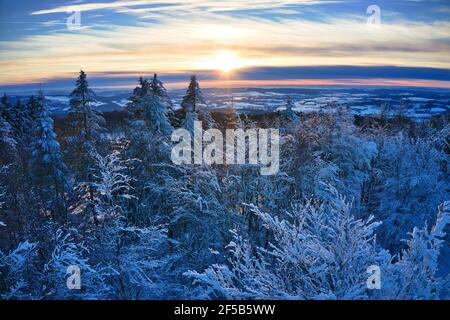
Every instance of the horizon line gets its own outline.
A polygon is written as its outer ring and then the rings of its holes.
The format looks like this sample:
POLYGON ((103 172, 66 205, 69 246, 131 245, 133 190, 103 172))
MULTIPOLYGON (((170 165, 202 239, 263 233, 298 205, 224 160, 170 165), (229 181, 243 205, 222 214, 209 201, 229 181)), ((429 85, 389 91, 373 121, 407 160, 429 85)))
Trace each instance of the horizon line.
MULTIPOLYGON (((230 89, 247 88, 287 88, 298 89, 304 87, 312 88, 310 87, 351 87, 360 88, 364 87, 401 88, 406 88, 443 89, 450 89, 450 81, 440 80, 412 79, 401 79, 379 78, 368 79, 358 78, 342 78, 338 79, 297 79, 275 80, 200 80, 200 86, 205 89, 224 88, 230 89)), ((73 86, 47 87, 45 82, 34 82, 18 85, 0 85, 0 92, 6 94, 16 94, 42 90, 51 92, 64 91, 70 92, 73 86)), ((91 85, 95 81, 89 81, 91 89, 100 91, 133 90, 137 85, 137 83, 131 83, 112 85, 91 85)), ((164 82, 165 87, 170 91, 180 90, 186 88, 189 83, 188 79, 185 81, 170 81, 164 82)))

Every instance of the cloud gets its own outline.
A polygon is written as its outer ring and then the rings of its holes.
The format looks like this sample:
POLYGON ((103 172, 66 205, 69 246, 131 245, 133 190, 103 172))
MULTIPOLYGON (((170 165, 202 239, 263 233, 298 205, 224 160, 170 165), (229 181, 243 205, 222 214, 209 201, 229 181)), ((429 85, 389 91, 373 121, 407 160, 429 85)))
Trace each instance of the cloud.
MULTIPOLYGON (((144 73, 156 71, 165 73, 192 72, 204 69, 220 69, 220 52, 230 52, 236 60, 233 65, 245 68, 303 66, 355 65, 359 66, 382 65, 415 66, 442 68, 450 68, 448 53, 450 49, 450 22, 433 22, 427 23, 405 20, 385 21, 379 29, 370 28, 365 22, 365 10, 358 16, 341 15, 318 20, 294 18, 287 14, 274 20, 258 16, 221 14, 226 10, 232 11, 266 9, 288 13, 299 5, 317 5, 336 1, 263 0, 251 1, 244 0, 224 1, 200 0, 166 0, 160 3, 146 0, 123 0, 104 3, 80 3, 75 5, 81 10, 89 11, 106 9, 144 17, 165 15, 155 23, 145 20, 139 20, 127 25, 115 24, 113 18, 101 24, 82 18, 83 30, 71 31, 63 29, 49 30, 52 25, 58 27, 57 20, 46 22, 41 35, 31 35, 11 41, 0 41, 0 83, 39 81, 46 78, 65 77, 82 68, 89 72, 117 72, 144 73)), ((64 13, 73 6, 68 5, 46 10, 34 11, 34 16, 55 13, 64 13)))
MULTIPOLYGON (((308 78, 298 73, 298 78, 294 77, 294 72, 290 72, 291 77, 285 78, 283 74, 278 74, 278 77, 267 79, 255 79, 255 74, 250 74, 249 79, 245 75, 238 80, 228 79, 221 78, 218 74, 210 71, 196 72, 202 88, 211 87, 267 87, 326 86, 332 85, 349 86, 378 86, 401 87, 424 87, 443 88, 450 89, 450 81, 446 80, 440 80, 409 78, 393 78, 356 77, 344 78, 327 77, 325 73, 321 79, 315 72, 313 78, 308 78)), ((14 94, 18 93, 23 94, 35 94, 41 86, 47 92, 57 92, 61 94, 68 94, 73 88, 74 84, 74 80, 79 74, 75 72, 66 78, 56 78, 50 79, 44 82, 12 85, 0 85, 0 91, 10 94, 14 94)), ((132 74, 126 73, 122 74, 93 73, 89 73, 89 83, 97 92, 103 90, 130 90, 137 85, 138 76, 151 77, 153 74, 132 74)), ((185 89, 189 84, 190 73, 186 73, 168 74, 164 73, 159 75, 161 79, 169 90, 176 89, 185 89)), ((272 76, 274 70, 270 70, 272 76)), ((372 71, 371 75, 376 75, 372 71)), ((284 72, 287 70, 280 70, 284 72)))
POLYGON ((406 79, 429 80, 450 81, 450 69, 429 68, 407 67, 383 66, 293 66, 289 67, 266 67, 250 68, 240 72, 240 78, 247 80, 257 80, 261 79, 272 80, 295 79, 358 79, 362 78, 381 79, 406 79))
POLYGON ((132 0, 124 1, 118 1, 106 3, 90 3, 76 4, 56 7, 52 9, 42 10, 35 11, 30 14, 33 15, 40 15, 58 13, 66 13, 72 11, 77 10, 85 12, 89 11, 105 9, 111 9, 123 7, 128 6, 138 6, 150 4, 154 1, 142 0, 132 0))
POLYGON ((218 52, 226 50, 235 53, 238 64, 244 67, 318 65, 390 65, 450 68, 448 57, 450 32, 450 23, 425 24, 408 22, 393 24, 384 23, 380 29, 372 29, 363 22, 354 20, 338 19, 323 22, 288 19, 273 21, 255 18, 240 19, 236 17, 220 16, 213 20, 208 17, 199 17, 195 19, 185 16, 164 19, 156 24, 142 22, 133 26, 105 25, 91 25, 88 29, 72 32, 67 30, 41 35, 29 36, 21 40, 11 41, 0 41, 0 82, 20 81, 48 76, 62 76, 84 67, 89 72, 122 71, 143 73, 154 70, 166 72, 185 71, 202 69, 208 61, 213 61, 218 52))
POLYGON ((310 5, 321 5, 331 3, 345 2, 336 0, 324 0, 320 1, 314 0, 257 0, 253 1, 241 0, 224 1, 208 0, 166 0, 162 3, 157 3, 153 0, 123 0, 105 3, 101 2, 95 3, 88 3, 59 6, 52 9, 40 10, 32 12, 31 15, 40 15, 56 13, 64 13, 75 10, 86 12, 96 10, 103 10, 107 9, 114 10, 121 8, 127 8, 141 6, 149 6, 151 7, 136 9, 124 9, 120 12, 133 12, 135 13, 148 11, 175 10, 196 10, 213 12, 226 11, 251 10, 272 9, 289 6, 310 5))

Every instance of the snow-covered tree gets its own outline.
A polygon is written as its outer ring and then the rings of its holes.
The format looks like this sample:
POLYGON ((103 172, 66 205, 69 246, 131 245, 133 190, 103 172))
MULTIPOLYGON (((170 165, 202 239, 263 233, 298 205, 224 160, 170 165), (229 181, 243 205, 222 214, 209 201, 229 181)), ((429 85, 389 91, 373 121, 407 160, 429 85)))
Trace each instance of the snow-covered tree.
POLYGON ((164 86, 163 82, 159 80, 157 74, 154 74, 154 76, 151 81, 150 84, 151 89, 155 95, 159 96, 161 100, 165 103, 167 103, 167 107, 170 108, 172 107, 172 103, 169 96, 168 96, 166 88, 164 86))
POLYGON ((31 156, 30 163, 32 175, 36 193, 39 195, 46 209, 50 209, 55 219, 65 218, 66 212, 66 196, 65 194, 68 190, 68 183, 66 177, 66 168, 64 164, 60 146, 53 128, 53 120, 50 116, 46 108, 44 95, 41 92, 38 98, 39 112, 38 118, 33 123, 33 140, 31 146, 31 156))
POLYGON ((98 241, 95 245, 94 260, 106 264, 112 272, 108 280, 112 287, 111 297, 118 299, 160 299, 169 295, 169 289, 166 282, 170 273, 167 270, 174 257, 169 254, 168 246, 170 242, 167 238, 167 229, 163 226, 147 221, 141 225, 134 224, 128 210, 128 201, 135 198, 131 184, 133 180, 127 173, 128 161, 121 160, 116 151, 106 156, 96 156, 99 173, 94 184, 95 191, 95 204, 98 215, 98 221, 102 221, 102 229, 98 234, 98 241))
POLYGON ((292 127, 298 127, 300 124, 300 119, 298 115, 293 109, 295 106, 290 96, 288 96, 286 104, 286 110, 280 114, 280 123, 282 127, 283 131, 290 131, 291 126, 292 127))
MULTIPOLYGON (((4 203, 3 201, 5 194, 4 188, 0 185, 0 209, 2 208, 4 203)), ((0 227, 4 227, 7 225, 4 222, 0 220, 0 227)))
POLYGON ((305 204, 296 205, 292 211, 281 218, 264 212, 253 206, 252 210, 257 217, 262 220, 264 226, 270 233, 272 239, 268 248, 255 247, 254 241, 239 233, 239 230, 233 231, 233 240, 228 246, 231 255, 226 265, 212 265, 202 273, 188 272, 187 275, 193 277, 197 283, 205 288, 204 294, 211 298, 234 299, 356 299, 367 298, 366 285, 366 270, 368 266, 383 263, 389 258, 384 251, 376 250, 374 229, 379 225, 371 219, 364 221, 355 219, 351 211, 351 205, 333 190, 334 198, 331 204, 315 205, 310 201, 305 204))
POLYGON ((406 242, 407 247, 395 258, 396 262, 382 268, 383 276, 381 290, 378 292, 374 292, 374 298, 402 300, 427 300, 448 299, 448 272, 444 272, 445 278, 440 277, 438 273, 439 267, 439 259, 441 255, 448 251, 448 244, 446 240, 446 231, 450 222, 450 203, 447 201, 439 206, 435 224, 430 229, 426 224, 422 227, 414 227, 406 242))
POLYGON ((94 93, 89 87, 85 71, 81 71, 76 83, 76 87, 71 94, 70 107, 68 115, 68 130, 65 142, 65 158, 72 171, 73 171, 78 182, 88 182, 92 181, 92 169, 95 163, 93 156, 98 150, 97 149, 101 140, 101 134, 105 120, 93 107, 94 97, 94 93))
POLYGON ((0 113, 6 121, 10 124, 12 128, 12 132, 14 136, 17 140, 21 139, 23 135, 23 121, 24 121, 22 113, 23 111, 23 107, 19 98, 15 105, 11 104, 5 95, 1 100, 1 106, 0 113))
POLYGON ((381 119, 385 119, 387 117, 392 116, 393 109, 391 103, 387 101, 385 101, 381 103, 380 108, 380 115, 381 119))
POLYGON ((119 158, 119 152, 115 151, 114 152, 103 157, 97 153, 96 158, 98 169, 98 176, 95 174, 96 182, 93 184, 96 189, 105 200, 106 203, 115 206, 121 198, 128 199, 131 197, 130 192, 132 188, 130 184, 133 179, 124 173, 127 168, 125 162, 119 158))
POLYGON ((449 181, 445 177, 445 171, 442 171, 442 165, 448 161, 448 157, 443 149, 435 144, 432 139, 412 139, 401 133, 393 136, 385 135, 377 135, 379 152, 374 163, 374 169, 371 175, 370 188, 366 193, 366 210, 369 214, 373 214, 384 223, 380 228, 380 240, 388 249, 398 252, 404 245, 401 240, 416 226, 421 226, 426 222, 433 223, 435 218, 435 208, 444 200, 449 198, 449 181))
POLYGON ((114 220, 107 223, 101 233, 95 246, 94 259, 106 264, 111 271, 111 274, 108 280, 112 287, 110 295, 113 299, 164 299, 170 297, 170 293, 171 289, 168 285, 168 281, 169 269, 172 259, 168 251, 167 230, 162 226, 155 226, 139 227, 127 224, 126 220, 122 217, 118 217, 114 220))
POLYGON ((282 142, 282 169, 295 178, 300 196, 308 198, 312 196, 326 199, 328 192, 323 187, 322 183, 332 184, 346 196, 355 201, 355 207, 359 209, 361 192, 365 182, 369 177, 372 166, 372 162, 377 153, 377 148, 376 144, 360 134, 353 124, 352 117, 343 109, 339 112, 311 115, 302 122, 302 126, 295 128, 282 142), (311 190, 315 190, 315 194, 311 194, 311 190))
POLYGON ((198 118, 198 114, 199 113, 190 111, 186 113, 186 116, 182 122, 182 127, 190 132, 192 136, 194 134, 194 130, 195 122, 200 120, 198 118))
POLYGON ((225 118, 224 123, 225 129, 235 129, 238 127, 239 117, 237 113, 233 103, 229 103, 225 112, 225 118))
POLYGON ((22 242, 13 250, 8 253, 3 253, 0 249, 0 297, 3 299, 8 299, 12 300, 17 299, 31 299, 36 298, 37 293, 30 289, 31 285, 39 275, 32 267, 37 254, 36 250, 37 248, 37 243, 31 243, 27 240, 22 242))
POLYGON ((133 95, 130 99, 130 102, 127 106, 131 126, 136 130, 140 128, 144 130, 148 130, 150 134, 165 135, 170 135, 173 129, 168 118, 168 108, 165 104, 162 99, 167 99, 167 96, 163 95, 161 87, 159 90, 155 87, 156 92, 153 91, 153 82, 148 84, 148 81, 141 78, 140 81, 140 87, 136 88, 133 95))
POLYGON ((57 229, 54 236, 54 245, 49 259, 43 267, 42 280, 43 291, 41 294, 44 299, 53 299, 61 300, 80 299, 95 300, 108 298, 111 294, 111 288, 108 282, 108 278, 114 272, 109 267, 100 265, 92 266, 89 261, 88 255, 90 250, 83 243, 75 241, 73 234, 77 233, 75 229, 69 230, 57 229), (67 284, 75 285, 77 283, 70 283, 72 275, 79 271, 80 273, 80 287, 74 289, 67 284))
POLYGON ((205 130, 212 129, 216 129, 218 128, 218 124, 217 123, 213 118, 210 112, 207 110, 203 108, 199 111, 199 120, 202 121, 203 125, 205 130))
MULTIPOLYGON (((126 133, 129 143, 124 155, 124 159, 137 159, 137 161, 131 170, 133 176, 140 177, 132 183, 139 201, 134 201, 132 205, 133 209, 131 215, 136 219, 142 219, 147 220, 150 213, 149 209, 154 201, 149 194, 151 190, 148 185, 153 185, 160 168, 164 168, 164 166, 170 162, 170 149, 172 145, 170 141, 171 133, 173 129, 167 117, 167 109, 161 101, 159 97, 152 92, 150 84, 147 80, 141 79, 140 84, 135 90, 127 107, 129 123, 126 133)), ((156 184, 154 188, 160 188, 156 184)))
POLYGON ((169 188, 171 196, 169 204, 173 208, 169 215, 169 236, 176 240, 179 244, 180 249, 186 258, 186 264, 190 264, 195 263, 204 265, 209 262, 214 261, 210 249, 218 250, 224 245, 227 237, 225 231, 228 227, 232 228, 232 223, 236 217, 232 214, 228 213, 223 205, 223 195, 221 187, 213 168, 206 166, 183 168, 183 176, 175 181, 170 181, 169 188), (194 171, 194 175, 188 174, 194 171))
POLYGON ((201 91, 200 86, 195 75, 191 77, 190 83, 185 95, 182 100, 181 105, 182 108, 185 113, 190 112, 195 112, 199 110, 201 106, 206 104, 206 102, 201 91))
POLYGON ((400 120, 406 116, 408 112, 410 107, 410 103, 409 99, 402 99, 400 102, 398 109, 397 116, 398 119, 400 120))
POLYGON ((78 203, 71 209, 74 215, 82 216, 86 219, 91 220, 97 225, 104 222, 115 218, 123 213, 122 205, 128 200, 134 197, 129 193, 133 189, 130 184, 133 179, 126 174, 127 169, 126 162, 121 159, 118 151, 115 151, 105 156, 98 154, 93 155, 95 162, 95 171, 92 182, 80 183, 78 189, 80 197, 78 203))
POLYGON ((142 120, 150 131, 152 133, 162 135, 169 135, 173 130, 167 116, 167 111, 165 106, 161 102, 159 98, 155 95, 147 95, 141 99, 140 104, 135 107, 142 109, 143 113, 143 118, 142 120))
POLYGON ((179 125, 179 121, 177 117, 175 115, 174 107, 172 102, 168 94, 163 82, 158 78, 157 74, 154 74, 154 76, 151 81, 150 84, 151 89, 154 95, 158 96, 163 104, 166 108, 166 113, 169 120, 172 126, 177 126, 179 125))
POLYGON ((0 116, 1 116, 10 124, 14 122, 14 109, 7 96, 4 94, 0 101, 0 116))
POLYGON ((8 164, 12 162, 16 159, 17 147, 17 142, 13 134, 11 125, 0 115, 0 148, 2 152, 0 156, 0 164, 4 165, 8 164))
POLYGON ((39 113, 38 106, 36 99, 34 95, 32 95, 29 99, 27 104, 26 105, 26 109, 28 113, 28 116, 32 121, 36 119, 39 113))
POLYGON ((169 118, 172 104, 163 84, 156 75, 151 79, 140 79, 127 107, 128 121, 124 127, 112 120, 113 132, 103 134, 103 119, 95 111, 93 94, 82 71, 71 99, 69 120, 56 118, 55 126, 68 123, 70 128, 64 147, 71 168, 65 169, 51 117, 42 94, 29 100, 26 106, 21 102, 12 104, 5 95, 0 104, 0 299, 189 299, 193 298, 248 299, 447 299, 449 294, 448 273, 450 263, 448 226, 449 220, 448 139, 450 130, 444 116, 438 120, 409 121, 388 111, 383 119, 376 117, 354 118, 345 106, 332 101, 323 112, 304 112, 300 117, 293 111, 293 101, 288 99, 285 111, 239 115, 231 105, 217 125, 206 107, 197 80, 193 78, 177 117, 181 126, 193 133, 195 120, 203 121, 203 129, 218 128, 249 129, 276 127, 283 131, 280 140, 280 170, 274 176, 263 176, 260 171, 262 164, 222 165, 213 164, 177 165, 171 162, 173 119, 169 118), (373 267, 381 270, 381 288, 373 291, 366 286, 373 267), (66 286, 72 271, 80 269, 82 290, 71 290, 66 286), (75 182, 77 192, 70 192, 68 181, 75 182))
POLYGON ((414 231, 406 249, 398 261, 385 250, 379 247, 375 241, 375 231, 379 223, 373 221, 373 216, 366 221, 356 219, 350 209, 350 205, 333 190, 335 197, 331 203, 318 205, 310 201, 297 206, 283 218, 266 213, 253 206, 253 211, 272 235, 272 240, 268 249, 256 246, 253 239, 247 237, 238 230, 232 231, 233 239, 228 246, 230 254, 227 264, 213 264, 203 272, 190 271, 184 274, 191 277, 198 286, 196 293, 199 297, 206 298, 233 299, 404 299, 437 299, 445 290, 446 286, 442 279, 436 276, 438 259, 445 235, 444 230, 449 221, 448 208, 441 207, 437 223, 429 232, 426 228, 414 231), (368 279, 367 270, 375 265, 381 269, 381 290, 369 290, 367 286, 368 279))
POLYGON ((335 123, 328 132, 321 150, 323 152, 324 158, 337 166, 337 182, 335 185, 337 189, 342 191, 347 197, 354 200, 357 210, 360 206, 360 197, 364 182, 369 178, 369 174, 372 167, 372 162, 375 158, 378 152, 376 143, 369 140, 358 134, 358 130, 353 123, 353 117, 349 113, 347 108, 340 106, 332 117, 335 123))

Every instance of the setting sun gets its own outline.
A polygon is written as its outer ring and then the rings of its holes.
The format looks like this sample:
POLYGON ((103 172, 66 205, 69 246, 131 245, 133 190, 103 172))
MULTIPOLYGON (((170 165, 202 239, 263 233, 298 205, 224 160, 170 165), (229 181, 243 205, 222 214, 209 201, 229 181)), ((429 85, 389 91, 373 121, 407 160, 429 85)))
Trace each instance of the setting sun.
POLYGON ((244 64, 236 53, 232 51, 219 51, 214 56, 202 63, 201 62, 201 67, 206 69, 215 70, 219 70, 224 73, 228 73, 236 69, 244 66, 244 64))

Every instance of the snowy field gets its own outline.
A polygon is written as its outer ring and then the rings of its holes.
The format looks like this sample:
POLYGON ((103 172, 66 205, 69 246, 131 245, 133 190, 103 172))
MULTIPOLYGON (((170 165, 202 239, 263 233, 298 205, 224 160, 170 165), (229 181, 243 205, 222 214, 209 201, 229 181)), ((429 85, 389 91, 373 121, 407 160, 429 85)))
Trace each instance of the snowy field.
MULTIPOLYGON (((6 95, 0 101, 0 278, 0 299, 156 299, 278 299, 282 300, 325 299, 448 299, 449 250, 450 184, 448 177, 448 121, 399 121, 387 117, 400 114, 420 119, 448 112, 449 92, 436 90, 327 89, 206 89, 203 94, 195 76, 185 92, 168 92, 157 78, 142 80, 133 92, 94 94, 89 88, 85 73, 81 71, 71 98, 53 93, 12 104, 6 95), (258 145, 249 137, 249 160, 252 148, 257 147, 259 162, 224 162, 216 148, 217 161, 195 165, 190 162, 191 143, 176 143, 178 128, 189 136, 196 133, 196 120, 202 121, 218 135, 227 129, 258 130, 258 145), (126 105, 127 115, 119 114, 126 121, 111 121, 109 127, 98 110, 124 110, 126 105), (366 118, 368 125, 358 126, 352 114, 381 114, 387 118, 366 118), (54 114, 69 114, 56 130, 49 110, 54 114), (261 135, 267 123, 271 129, 270 152, 261 135), (180 147, 188 149, 187 162, 177 160, 180 147), (214 118, 204 106, 226 112, 214 118), (261 113, 253 117, 239 116, 238 112, 261 113), (300 116, 295 110, 305 112, 321 111, 300 116)), ((212 146, 208 142, 202 155, 212 146)))
MULTIPOLYGON (((386 115, 395 115, 399 112, 402 100, 406 107, 404 114, 412 118, 427 118, 434 115, 447 114, 450 110, 450 91, 442 89, 416 89, 412 88, 398 89, 376 88, 348 89, 335 89, 273 88, 269 89, 255 88, 237 88, 233 89, 208 88, 202 89, 211 109, 224 109, 232 102, 237 111, 249 113, 270 112, 284 109, 287 96, 291 97, 295 105, 294 110, 301 112, 310 112, 327 109, 330 105, 334 103, 347 105, 353 114, 364 115, 372 115, 379 114, 384 107, 386 115)), ((132 91, 123 91, 121 92, 102 92, 97 94, 94 107, 101 111, 107 111, 124 110, 132 91)), ((50 112, 57 114, 65 114, 69 109, 69 95, 53 95, 47 95, 50 112)), ((168 91, 175 107, 179 107, 184 90, 168 91)), ((10 98, 19 98, 26 99, 26 97, 15 96, 10 98)))

